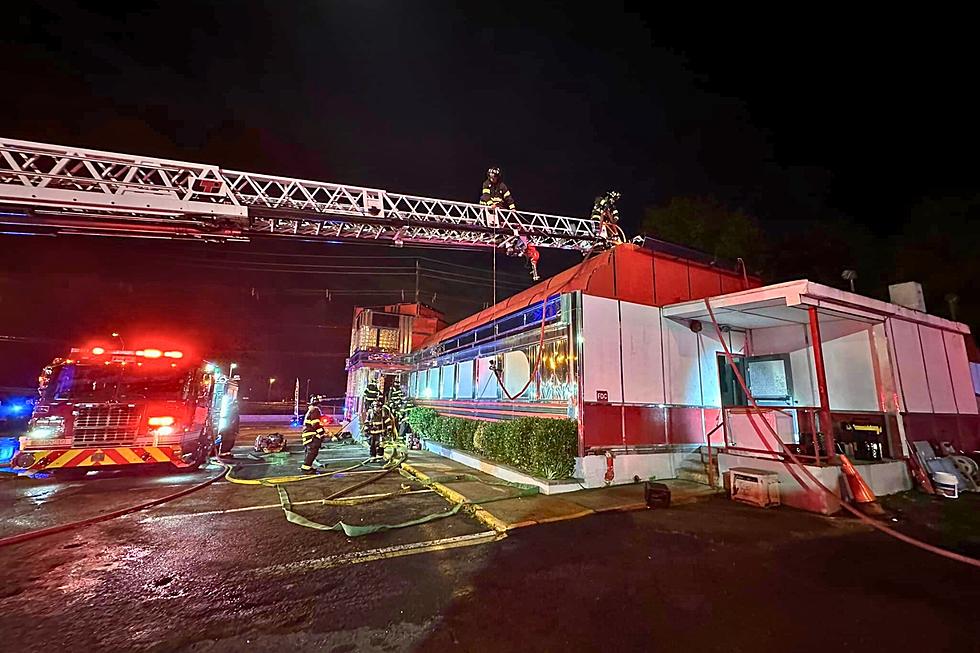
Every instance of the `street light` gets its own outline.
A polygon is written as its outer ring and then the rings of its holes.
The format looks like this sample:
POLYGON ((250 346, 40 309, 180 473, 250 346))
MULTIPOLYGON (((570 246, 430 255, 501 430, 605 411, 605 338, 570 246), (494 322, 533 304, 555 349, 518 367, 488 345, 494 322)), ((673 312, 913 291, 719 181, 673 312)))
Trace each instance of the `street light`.
POLYGON ((229 372, 229 377, 233 377, 234 375, 234 370, 238 367, 237 363, 230 363, 229 372))
POLYGON ((276 379, 274 378, 269 378, 267 401, 271 401, 271 393, 273 385, 276 381, 276 379))
POLYGON ((121 349, 125 350, 125 345, 120 333, 118 332, 113 332, 112 331, 111 336, 119 340, 121 349))

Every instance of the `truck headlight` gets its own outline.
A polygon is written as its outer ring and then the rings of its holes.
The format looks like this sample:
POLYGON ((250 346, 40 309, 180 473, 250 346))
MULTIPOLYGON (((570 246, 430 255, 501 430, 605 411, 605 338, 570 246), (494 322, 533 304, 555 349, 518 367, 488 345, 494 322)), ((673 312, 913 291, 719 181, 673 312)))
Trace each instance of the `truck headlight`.
POLYGON ((49 416, 33 419, 30 425, 30 429, 26 435, 29 440, 53 439, 59 438, 64 434, 65 430, 64 418, 60 416, 49 416))

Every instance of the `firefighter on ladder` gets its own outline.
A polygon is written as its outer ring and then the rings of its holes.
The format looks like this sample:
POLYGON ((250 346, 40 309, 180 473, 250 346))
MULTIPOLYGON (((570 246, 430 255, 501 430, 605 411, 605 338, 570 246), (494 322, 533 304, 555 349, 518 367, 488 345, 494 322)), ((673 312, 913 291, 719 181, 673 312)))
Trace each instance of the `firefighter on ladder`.
POLYGON ((540 280, 537 267, 537 264, 540 258, 540 254, 536 247, 532 244, 526 234, 515 228, 513 230, 513 239, 509 240, 506 246, 506 252, 508 256, 517 257, 524 257, 530 266, 532 279, 536 281, 540 280))
MULTIPOLYGON (((487 177, 483 184, 480 203, 493 211, 500 208, 506 208, 510 210, 516 210, 516 205, 510 190, 503 181, 500 169, 496 167, 490 167, 487 172, 487 177)), ((519 233, 516 228, 512 228, 514 235, 513 240, 509 240, 506 249, 507 256, 524 257, 530 265, 532 279, 538 282, 537 264, 540 258, 540 254, 535 246, 531 244, 525 233, 519 233)), ((492 219, 492 224, 496 227, 496 215, 492 219)))
POLYGON ((305 415, 302 433, 302 442, 304 446, 305 456, 304 461, 301 467, 301 472, 305 474, 316 474, 317 472, 314 466, 316 458, 326 434, 322 421, 322 414, 318 405, 322 398, 318 395, 312 395, 309 399, 307 411, 305 415))
POLYGON ((503 182, 500 168, 496 167, 490 167, 487 172, 487 177, 483 184, 480 203, 485 206, 495 209, 500 208, 506 208, 512 210, 517 210, 510 191, 506 184, 503 182))
POLYGON ((619 214, 616 204, 621 196, 617 191, 609 191, 603 195, 596 197, 591 214, 591 219, 600 222, 598 235, 603 249, 624 243, 626 239, 623 230, 618 226, 619 214))

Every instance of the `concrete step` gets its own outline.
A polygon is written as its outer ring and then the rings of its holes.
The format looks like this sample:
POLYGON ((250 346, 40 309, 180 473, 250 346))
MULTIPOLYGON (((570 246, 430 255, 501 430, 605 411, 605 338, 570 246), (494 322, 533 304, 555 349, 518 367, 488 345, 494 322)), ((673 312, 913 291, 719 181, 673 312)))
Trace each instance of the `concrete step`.
POLYGON ((690 481, 704 485, 711 485, 711 478, 705 473, 698 473, 690 471, 682 470, 677 472, 676 477, 681 480, 690 481))

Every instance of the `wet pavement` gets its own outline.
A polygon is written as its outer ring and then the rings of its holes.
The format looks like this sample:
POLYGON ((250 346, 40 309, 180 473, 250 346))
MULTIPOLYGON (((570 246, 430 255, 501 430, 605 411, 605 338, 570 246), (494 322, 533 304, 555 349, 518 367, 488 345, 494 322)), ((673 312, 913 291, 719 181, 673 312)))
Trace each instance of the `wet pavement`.
MULTIPOLYGON (((922 650, 971 650, 980 639, 975 606, 980 598, 980 572, 892 541, 851 520, 826 518, 786 509, 761 510, 717 498, 665 510, 607 514, 521 529, 500 540, 480 539, 487 528, 462 513, 422 525, 355 538, 287 523, 275 487, 236 485, 223 480, 196 493, 152 509, 81 529, 0 549, 0 638, 11 650, 272 651, 460 651, 679 650, 881 650, 916 647, 922 650), (405 552, 418 543, 461 541, 481 544, 383 559, 384 552, 405 552)), ((90 516, 196 484, 217 472, 214 468, 191 473, 123 473, 67 482, 0 477, 0 535, 90 516)), ((375 464, 335 478, 321 478, 287 485, 296 512, 319 523, 390 524, 446 510, 450 505, 438 495, 394 472, 351 495, 412 492, 378 502, 354 506, 323 506, 321 499, 377 473, 375 464)), ((980 513, 978 496, 965 496, 958 503, 903 496, 891 502, 901 518, 900 527, 973 556, 980 555, 980 527, 968 516, 980 513)), ((355 445, 333 445, 320 457, 336 470, 363 460, 365 450, 355 445)), ((239 476, 251 478, 281 469, 246 458, 241 447, 239 476)), ((281 470, 299 465, 295 453, 281 470)))

